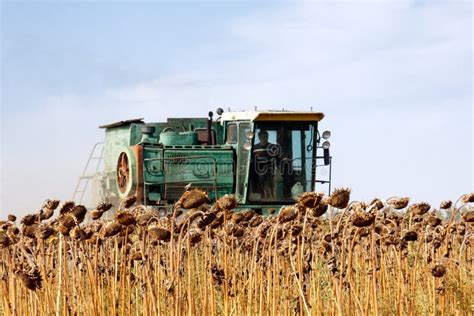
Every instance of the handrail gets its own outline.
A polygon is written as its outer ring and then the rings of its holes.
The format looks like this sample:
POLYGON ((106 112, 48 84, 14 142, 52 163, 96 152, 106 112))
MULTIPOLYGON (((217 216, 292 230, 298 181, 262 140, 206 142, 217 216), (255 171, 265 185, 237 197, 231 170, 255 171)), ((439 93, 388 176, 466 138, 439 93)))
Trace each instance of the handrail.
POLYGON ((104 148, 103 146, 100 152, 100 156, 94 156, 97 146, 102 145, 105 143, 103 142, 98 142, 96 143, 95 143, 90 153, 85 167, 83 170, 82 174, 77 183, 72 198, 73 201, 75 201, 77 193, 81 193, 79 201, 79 203, 82 203, 87 186, 89 182, 89 179, 86 179, 85 176, 89 168, 91 161, 91 160, 98 159, 99 161, 96 166, 95 175, 97 175, 99 169, 103 158, 104 148), (83 178, 86 180, 86 184, 84 186, 83 190, 79 190, 80 185, 83 178))

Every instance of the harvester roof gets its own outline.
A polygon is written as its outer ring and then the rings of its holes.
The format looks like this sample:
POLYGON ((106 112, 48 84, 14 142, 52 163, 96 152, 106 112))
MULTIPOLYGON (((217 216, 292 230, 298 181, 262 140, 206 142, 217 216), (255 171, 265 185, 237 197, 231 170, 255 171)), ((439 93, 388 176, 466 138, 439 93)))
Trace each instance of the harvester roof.
POLYGON ((319 121, 324 118, 324 114, 321 112, 311 112, 289 111, 242 111, 238 112, 226 112, 222 114, 222 121, 244 120, 257 121, 319 121))
POLYGON ((98 127, 101 128, 110 128, 122 126, 134 123, 144 123, 143 120, 145 119, 141 118, 136 118, 138 119, 133 119, 120 121, 104 125, 98 127))

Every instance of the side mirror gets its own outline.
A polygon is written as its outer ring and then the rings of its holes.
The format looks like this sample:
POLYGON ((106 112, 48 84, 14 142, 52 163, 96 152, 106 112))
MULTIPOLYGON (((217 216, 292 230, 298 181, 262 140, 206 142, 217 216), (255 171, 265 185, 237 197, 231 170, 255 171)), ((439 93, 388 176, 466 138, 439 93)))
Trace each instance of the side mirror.
POLYGON ((330 163, 330 157, 329 148, 324 148, 323 150, 324 154, 323 152, 324 161, 324 165, 329 165, 330 163))

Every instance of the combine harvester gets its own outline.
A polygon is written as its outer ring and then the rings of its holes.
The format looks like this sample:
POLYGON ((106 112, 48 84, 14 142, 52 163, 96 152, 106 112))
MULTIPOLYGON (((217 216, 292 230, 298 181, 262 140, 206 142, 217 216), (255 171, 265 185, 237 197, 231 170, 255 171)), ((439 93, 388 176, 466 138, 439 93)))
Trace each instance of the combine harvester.
POLYGON ((136 195, 137 203, 167 211, 189 187, 206 190, 211 200, 233 193, 239 202, 239 208, 251 208, 262 214, 277 210, 283 205, 293 204, 296 198, 304 192, 317 190, 331 192, 331 157, 329 151, 330 131, 319 132, 318 125, 325 115, 317 112, 259 111, 225 112, 219 108, 217 120, 213 120, 213 113, 209 112, 209 118, 169 118, 166 122, 146 123, 141 119, 128 120, 102 126, 105 131, 105 142, 95 145, 83 174, 79 180, 73 198, 76 202, 81 203, 90 180, 98 184, 101 199, 107 200, 118 206, 119 200, 136 195), (325 168, 329 171, 326 180, 316 178, 317 168, 325 168), (93 174, 87 176, 93 160, 97 160, 93 174))

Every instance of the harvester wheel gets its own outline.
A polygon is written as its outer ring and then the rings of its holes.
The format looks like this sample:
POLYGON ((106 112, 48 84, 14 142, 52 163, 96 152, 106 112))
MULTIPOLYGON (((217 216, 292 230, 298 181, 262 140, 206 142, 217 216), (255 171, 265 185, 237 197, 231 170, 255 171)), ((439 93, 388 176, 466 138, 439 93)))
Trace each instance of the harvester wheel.
POLYGON ((137 171, 136 158, 133 151, 127 147, 123 147, 119 152, 116 162, 116 191, 120 200, 136 194, 137 182, 137 171))
POLYGON ((126 153, 122 152, 119 156, 117 167, 117 176, 118 186, 121 193, 125 193, 127 189, 129 181, 131 180, 130 177, 130 167, 128 157, 126 153))

